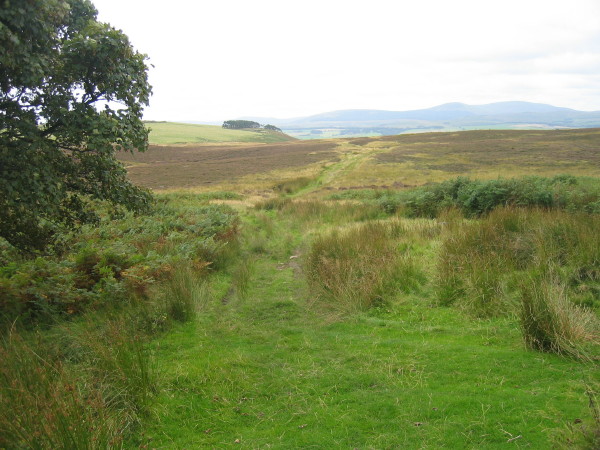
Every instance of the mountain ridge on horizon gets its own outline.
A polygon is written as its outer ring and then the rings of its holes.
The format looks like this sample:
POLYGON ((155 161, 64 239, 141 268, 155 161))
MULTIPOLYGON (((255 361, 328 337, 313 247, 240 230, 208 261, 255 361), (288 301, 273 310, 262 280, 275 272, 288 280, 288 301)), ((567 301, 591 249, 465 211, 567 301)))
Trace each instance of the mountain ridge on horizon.
POLYGON ((336 110, 304 116, 289 118, 283 118, 252 116, 246 116, 239 118, 245 120, 252 120, 262 123, 277 123, 282 124, 286 123, 328 121, 333 119, 339 121, 356 120, 356 117, 348 117, 355 114, 366 116, 361 120, 376 120, 383 115, 387 118, 415 118, 425 116, 429 113, 453 113, 457 115, 485 115, 508 114, 539 113, 559 112, 580 113, 586 114, 591 113, 600 113, 600 111, 582 111, 570 108, 554 106, 549 104, 520 101, 505 101, 476 105, 472 105, 460 102, 450 102, 427 108, 407 110, 391 110, 360 108, 336 110))
POLYGON ((429 108, 403 111, 397 111, 370 109, 350 109, 333 111, 302 117, 283 119, 260 117, 245 117, 244 120, 253 120, 260 123, 268 123, 279 127, 286 133, 301 139, 308 139, 332 137, 367 136, 386 135, 430 131, 445 131, 494 128, 505 129, 549 129, 572 128, 593 128, 600 127, 600 111, 583 111, 541 103, 518 101, 506 101, 477 105, 473 105, 457 102, 446 103, 429 108))

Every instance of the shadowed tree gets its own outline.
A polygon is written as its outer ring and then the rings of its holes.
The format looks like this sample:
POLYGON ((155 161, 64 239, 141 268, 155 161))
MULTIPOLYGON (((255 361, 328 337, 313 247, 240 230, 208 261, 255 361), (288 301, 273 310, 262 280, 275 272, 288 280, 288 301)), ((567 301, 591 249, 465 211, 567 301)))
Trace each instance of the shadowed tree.
POLYGON ((96 20, 97 12, 88 0, 0 0, 0 236, 22 250, 44 249, 59 229, 98 219, 89 205, 89 199, 103 199, 137 212, 147 208, 152 198, 149 193, 134 186, 127 180, 125 168, 114 158, 117 151, 146 150, 148 141, 148 133, 140 118, 151 93, 147 77, 146 56, 135 51, 124 33, 96 20))

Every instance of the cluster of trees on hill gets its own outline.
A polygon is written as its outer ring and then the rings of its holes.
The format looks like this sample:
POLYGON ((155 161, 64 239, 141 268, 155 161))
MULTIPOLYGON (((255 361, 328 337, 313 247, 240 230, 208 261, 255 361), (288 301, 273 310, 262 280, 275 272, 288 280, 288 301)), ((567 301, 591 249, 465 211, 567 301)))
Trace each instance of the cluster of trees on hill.
POLYGON ((222 127, 228 129, 256 129, 263 128, 266 130, 281 132, 283 131, 275 126, 267 124, 263 126, 257 122, 248 120, 228 120, 223 123, 222 127))

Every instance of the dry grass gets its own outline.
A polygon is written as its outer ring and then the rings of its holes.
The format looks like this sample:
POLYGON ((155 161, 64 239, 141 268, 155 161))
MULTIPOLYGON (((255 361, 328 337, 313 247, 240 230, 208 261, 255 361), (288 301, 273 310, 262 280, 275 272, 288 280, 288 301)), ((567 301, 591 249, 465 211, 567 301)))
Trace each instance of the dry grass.
POLYGON ((434 181, 441 181, 463 175, 475 178, 496 178, 500 176, 539 175, 554 175, 560 173, 595 176, 600 176, 600 129, 581 129, 577 130, 545 131, 497 130, 411 134, 373 138, 360 138, 347 140, 348 145, 355 147, 360 146, 365 151, 376 150, 374 156, 365 159, 351 171, 345 173, 334 182, 335 187, 351 186, 360 180, 362 184, 380 184, 389 185, 398 182, 408 185, 418 185, 434 181))
POLYGON ((398 187, 419 185, 435 181, 441 181, 463 175, 475 178, 495 178, 501 176, 573 174, 578 175, 600 176, 600 128, 556 131, 489 130, 477 131, 410 134, 372 138, 336 139, 263 144, 212 144, 185 146, 153 146, 144 154, 122 154, 118 157, 125 163, 134 182, 156 190, 223 188, 241 190, 267 190, 280 181, 304 176, 317 177, 322 189, 344 189, 359 186, 398 187))
POLYGON ((336 160, 337 154, 334 150, 337 145, 335 141, 322 141, 300 142, 279 143, 281 144, 225 145, 203 145, 179 147, 175 146, 151 146, 146 153, 121 153, 118 158, 125 163, 131 178, 137 184, 154 189, 189 188, 199 186, 213 186, 220 183, 227 183, 245 176, 289 168, 306 166, 321 161, 336 160))

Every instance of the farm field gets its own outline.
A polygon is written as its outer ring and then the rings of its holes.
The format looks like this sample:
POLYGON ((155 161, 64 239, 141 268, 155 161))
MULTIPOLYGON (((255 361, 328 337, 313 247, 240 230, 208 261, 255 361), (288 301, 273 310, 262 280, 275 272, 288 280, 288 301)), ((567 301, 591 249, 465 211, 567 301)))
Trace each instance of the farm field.
POLYGON ((170 122, 147 122, 146 124, 150 131, 149 140, 151 144, 160 145, 188 144, 203 143, 228 142, 260 142, 265 143, 293 141, 295 139, 284 134, 261 129, 255 130, 237 130, 223 129, 221 126, 193 124, 170 122))
POLYGON ((14 314, 3 318, 5 338, 0 349, 0 448, 59 447, 66 441, 88 448, 481 448, 594 449, 600 444, 600 193, 600 129, 558 131, 479 131, 271 143, 224 143, 152 146, 145 154, 119 155, 134 181, 157 192, 153 211, 141 216, 115 211, 100 203, 101 222, 62 237, 54 252, 31 259, 20 257, 0 241, 0 291, 4 309, 14 314))

